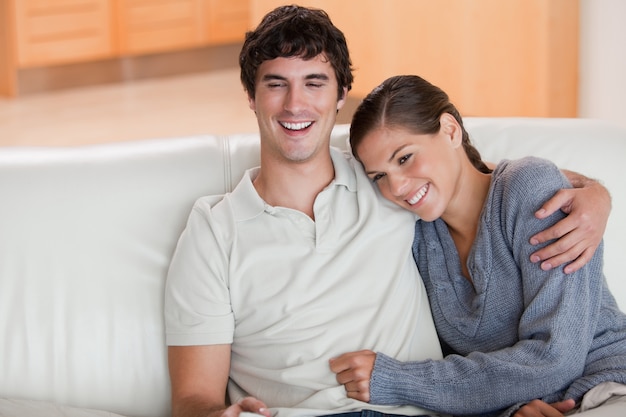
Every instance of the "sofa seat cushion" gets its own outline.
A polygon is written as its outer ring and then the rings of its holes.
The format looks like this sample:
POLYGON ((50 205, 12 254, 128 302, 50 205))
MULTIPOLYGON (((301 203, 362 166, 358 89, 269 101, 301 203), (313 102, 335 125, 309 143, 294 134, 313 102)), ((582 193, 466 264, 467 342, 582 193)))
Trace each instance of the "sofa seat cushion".
POLYGON ((0 417, 122 417, 121 415, 106 411, 82 408, 66 406, 44 401, 39 401, 19 399, 4 398, 0 398, 0 417))

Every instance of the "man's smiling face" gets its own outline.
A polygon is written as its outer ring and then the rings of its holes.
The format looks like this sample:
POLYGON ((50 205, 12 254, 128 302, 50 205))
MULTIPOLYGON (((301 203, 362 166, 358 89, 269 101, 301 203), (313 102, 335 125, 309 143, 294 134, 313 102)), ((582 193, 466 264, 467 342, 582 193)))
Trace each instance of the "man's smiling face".
POLYGON ((337 111, 343 106, 345 97, 337 98, 338 86, 334 69, 322 54, 312 59, 306 60, 297 57, 289 58, 278 58, 263 62, 259 67, 257 74, 255 97, 249 98, 250 108, 256 112, 264 152, 272 152, 277 158, 297 162, 305 162, 319 154, 320 149, 328 148, 331 131, 335 123, 337 111))

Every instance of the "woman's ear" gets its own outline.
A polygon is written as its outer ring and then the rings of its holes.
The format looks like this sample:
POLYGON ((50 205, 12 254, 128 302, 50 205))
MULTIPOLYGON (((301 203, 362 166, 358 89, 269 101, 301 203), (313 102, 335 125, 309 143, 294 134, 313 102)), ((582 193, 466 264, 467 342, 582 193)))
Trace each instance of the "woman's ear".
POLYGON ((455 117, 450 114, 446 112, 441 115, 440 120, 440 132, 450 139, 454 147, 459 147, 462 143, 462 131, 461 127, 455 117))

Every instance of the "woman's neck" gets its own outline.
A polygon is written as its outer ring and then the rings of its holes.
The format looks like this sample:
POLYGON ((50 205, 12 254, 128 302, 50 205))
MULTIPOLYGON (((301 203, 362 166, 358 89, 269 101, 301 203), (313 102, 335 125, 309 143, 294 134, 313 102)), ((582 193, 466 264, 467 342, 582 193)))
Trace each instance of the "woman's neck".
POLYGON ((455 244, 461 261, 461 265, 465 278, 472 281, 466 266, 468 256, 476 236, 482 210, 489 191, 491 180, 491 174, 485 174, 478 171, 472 167, 466 174, 460 176, 459 192, 442 217, 448 227, 451 236, 455 244))

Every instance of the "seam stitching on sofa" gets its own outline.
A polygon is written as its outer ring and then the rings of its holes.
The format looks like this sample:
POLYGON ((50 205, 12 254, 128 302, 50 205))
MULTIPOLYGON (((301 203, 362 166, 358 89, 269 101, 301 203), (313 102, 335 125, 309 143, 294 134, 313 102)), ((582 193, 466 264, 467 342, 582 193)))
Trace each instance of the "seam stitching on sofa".
POLYGON ((231 157, 228 136, 219 136, 219 140, 222 142, 222 146, 224 163, 224 188, 226 192, 232 192, 232 180, 231 157))

